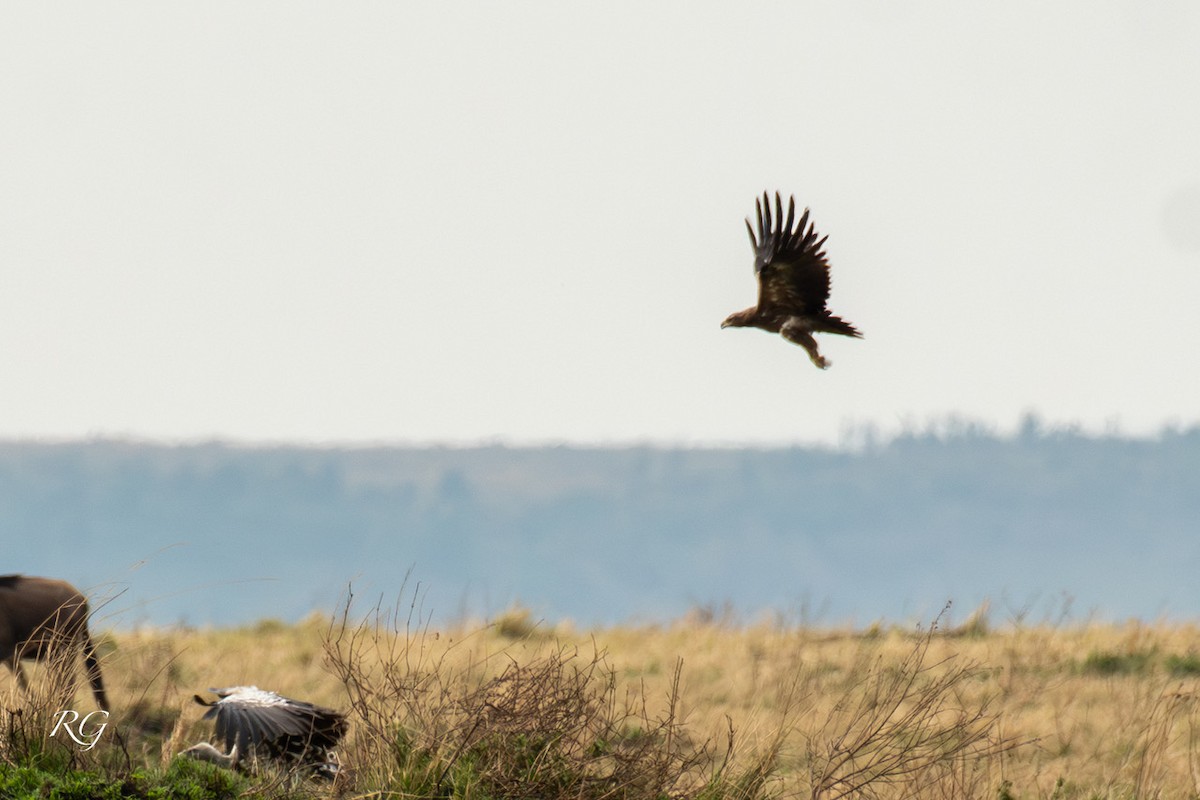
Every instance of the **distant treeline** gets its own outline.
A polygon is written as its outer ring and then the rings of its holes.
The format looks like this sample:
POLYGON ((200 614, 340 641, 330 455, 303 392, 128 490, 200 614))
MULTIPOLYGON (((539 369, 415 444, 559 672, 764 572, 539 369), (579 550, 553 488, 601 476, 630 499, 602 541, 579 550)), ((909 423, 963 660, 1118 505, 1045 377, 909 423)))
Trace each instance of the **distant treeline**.
POLYGON ((357 604, 418 592, 423 612, 438 618, 491 614, 519 601, 548 619, 573 618, 583 623, 665 619, 696 605, 730 606, 742 614, 808 615, 821 621, 928 618, 949 598, 964 610, 989 597, 998 614, 1098 613, 1107 617, 1200 616, 1200 429, 1168 430, 1153 438, 1097 437, 1044 429, 1031 419, 1015 436, 998 436, 968 425, 863 442, 852 450, 800 447, 771 449, 620 447, 258 447, 216 443, 176 446, 130 441, 0 442, 0 571, 62 576, 112 599, 103 611, 114 624, 234 622, 334 610, 352 584, 357 604))

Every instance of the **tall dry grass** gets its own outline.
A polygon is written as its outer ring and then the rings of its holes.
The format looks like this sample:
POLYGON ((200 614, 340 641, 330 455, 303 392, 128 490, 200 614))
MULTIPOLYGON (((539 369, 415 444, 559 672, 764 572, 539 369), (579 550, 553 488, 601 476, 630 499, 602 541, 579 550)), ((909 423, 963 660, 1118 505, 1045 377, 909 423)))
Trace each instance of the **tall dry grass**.
MULTIPOLYGON (((336 791, 434 797, 701 797, 1054 798, 1058 800, 1200 797, 1200 630, 1179 624, 1026 624, 1018 619, 993 625, 985 611, 955 628, 877 625, 861 630, 764 622, 743 624, 721 615, 702 614, 670 624, 577 630, 566 624, 542 625, 521 609, 492 623, 433 630, 403 604, 356 609, 290 626, 271 622, 231 630, 149 629, 100 636, 116 735, 90 755, 62 754, 63 764, 120 771, 122 764, 164 766, 183 748, 212 736, 190 696, 211 686, 249 683, 346 711, 353 723, 341 755, 354 781, 336 791)), ((19 760, 22 748, 51 750, 38 712, 7 676, 0 675, 0 762, 19 760)), ((29 671, 35 685, 52 672, 36 666, 29 671)), ((73 702, 88 708, 90 700, 81 687, 73 702)))

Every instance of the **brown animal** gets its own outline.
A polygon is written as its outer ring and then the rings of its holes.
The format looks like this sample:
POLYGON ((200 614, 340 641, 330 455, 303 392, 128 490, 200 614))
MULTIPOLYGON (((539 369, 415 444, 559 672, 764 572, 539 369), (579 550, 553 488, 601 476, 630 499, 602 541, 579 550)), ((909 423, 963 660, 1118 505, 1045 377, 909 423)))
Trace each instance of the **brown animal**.
POLYGON ((776 193, 774 221, 767 193, 757 201, 757 232, 747 217, 746 224, 755 253, 755 272, 758 279, 758 302, 756 306, 731 314, 720 327, 755 327, 774 333, 804 348, 815 365, 825 370, 831 363, 820 354, 813 333, 831 333, 858 338, 863 336, 852 324, 830 313, 826 307, 830 291, 829 267, 823 246, 827 237, 818 239, 806 208, 795 226, 795 199, 790 198, 785 222, 780 194, 776 193))
MULTIPOLYGON (((68 669, 72 668, 75 648, 84 653, 86 672, 97 703, 105 712, 109 709, 100 669, 93 642, 87 630, 89 611, 87 600, 72 584, 56 579, 11 574, 0 576, 0 660, 8 664, 22 689, 28 686, 20 663, 23 658, 61 664, 68 669)), ((68 697, 74 694, 74 679, 67 682, 68 697)))

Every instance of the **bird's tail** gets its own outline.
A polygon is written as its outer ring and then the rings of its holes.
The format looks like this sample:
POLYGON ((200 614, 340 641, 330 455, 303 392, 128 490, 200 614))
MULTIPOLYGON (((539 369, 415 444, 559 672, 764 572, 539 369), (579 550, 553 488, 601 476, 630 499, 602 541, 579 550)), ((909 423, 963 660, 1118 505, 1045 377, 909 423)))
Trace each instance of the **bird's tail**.
POLYGON ((814 330, 822 332, 838 334, 858 338, 863 338, 862 333, 855 328, 851 323, 837 316, 828 313, 813 326, 814 330))

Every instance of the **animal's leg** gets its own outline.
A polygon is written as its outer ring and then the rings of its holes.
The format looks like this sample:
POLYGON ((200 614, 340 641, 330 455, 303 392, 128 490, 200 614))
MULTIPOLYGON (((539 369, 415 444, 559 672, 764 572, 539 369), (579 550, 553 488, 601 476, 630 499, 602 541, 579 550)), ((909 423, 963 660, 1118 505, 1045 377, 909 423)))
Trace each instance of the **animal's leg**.
POLYGON ((830 361, 820 355, 816 341, 809 331, 806 326, 790 321, 783 325, 780 331, 781 335, 788 340, 804 348, 807 352, 813 364, 822 369, 826 369, 831 365, 830 361))
POLYGON ((101 672, 93 641, 85 631, 83 637, 83 644, 86 672, 96 701, 100 709, 108 711, 109 709, 101 672))

